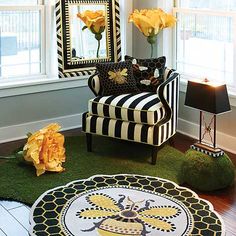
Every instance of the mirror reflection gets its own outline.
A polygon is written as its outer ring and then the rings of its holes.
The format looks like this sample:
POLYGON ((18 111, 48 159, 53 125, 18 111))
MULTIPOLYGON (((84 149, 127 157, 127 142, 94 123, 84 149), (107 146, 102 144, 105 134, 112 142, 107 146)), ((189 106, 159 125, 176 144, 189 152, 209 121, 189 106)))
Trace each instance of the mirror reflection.
POLYGON ((69 11, 70 9, 70 23, 71 45, 71 51, 72 61, 84 60, 99 59, 107 58, 107 24, 106 9, 106 5, 102 4, 91 5, 85 4, 80 4, 78 5, 71 5, 69 11))

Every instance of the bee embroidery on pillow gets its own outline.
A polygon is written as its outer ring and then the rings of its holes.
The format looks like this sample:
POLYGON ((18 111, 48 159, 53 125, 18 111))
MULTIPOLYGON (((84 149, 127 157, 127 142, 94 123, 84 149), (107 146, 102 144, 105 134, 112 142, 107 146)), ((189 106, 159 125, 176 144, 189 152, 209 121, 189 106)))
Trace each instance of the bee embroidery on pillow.
POLYGON ((108 195, 104 194, 90 194, 86 199, 88 203, 94 207, 88 208, 83 209, 76 214, 80 219, 91 220, 101 220, 98 222, 94 222, 94 226, 88 229, 81 230, 84 232, 88 232, 88 235, 91 235, 91 232, 97 230, 98 235, 103 236, 127 235, 128 236, 147 236, 149 232, 150 228, 154 230, 165 232, 173 232, 176 230, 176 226, 171 222, 171 219, 176 217, 181 214, 181 210, 176 207, 172 206, 150 206, 153 200, 145 200, 137 202, 132 201, 130 198, 124 195, 119 195, 120 199, 117 201, 108 195), (127 204, 124 205, 123 203, 126 198, 127 204), (140 207, 141 203, 145 206, 140 207))
POLYGON ((127 75, 128 77, 127 71, 128 71, 125 67, 125 69, 121 70, 120 69, 116 71, 110 71, 108 72, 109 78, 112 81, 116 84, 122 84, 127 83, 127 75))
POLYGON ((137 71, 141 71, 142 72, 143 71, 147 71, 148 69, 148 67, 141 66, 138 64, 136 58, 135 60, 134 58, 132 62, 133 70, 137 72, 137 71))

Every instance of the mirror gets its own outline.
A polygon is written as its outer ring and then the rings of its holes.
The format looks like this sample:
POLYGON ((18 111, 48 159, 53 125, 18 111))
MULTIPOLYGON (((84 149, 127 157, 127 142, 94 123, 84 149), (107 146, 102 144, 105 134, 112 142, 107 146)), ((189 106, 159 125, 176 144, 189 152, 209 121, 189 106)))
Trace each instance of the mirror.
POLYGON ((94 74, 95 70, 95 64, 101 62, 118 62, 121 58, 121 48, 119 22, 119 5, 118 0, 59 0, 56 4, 57 32, 58 46, 59 77, 69 77, 94 74))
POLYGON ((106 6, 102 4, 101 5, 83 5, 77 6, 75 5, 70 7, 70 16, 71 40, 72 60, 81 60, 101 58, 107 58, 107 31, 106 10, 106 6))

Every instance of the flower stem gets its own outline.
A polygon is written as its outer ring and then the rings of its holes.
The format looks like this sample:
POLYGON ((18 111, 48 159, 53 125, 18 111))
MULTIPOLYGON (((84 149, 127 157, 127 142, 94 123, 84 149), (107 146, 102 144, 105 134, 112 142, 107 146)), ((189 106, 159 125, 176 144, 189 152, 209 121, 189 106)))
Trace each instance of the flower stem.
POLYGON ((155 44, 150 44, 151 46, 151 58, 153 58, 154 45, 155 44))
POLYGON ((102 40, 98 40, 98 44, 97 53, 97 58, 99 58, 99 53, 101 44, 100 41, 102 40))
POLYGON ((151 45, 151 58, 153 58, 154 46, 155 42, 156 44, 157 38, 157 33, 156 35, 152 35, 147 37, 147 40, 150 45, 151 45))

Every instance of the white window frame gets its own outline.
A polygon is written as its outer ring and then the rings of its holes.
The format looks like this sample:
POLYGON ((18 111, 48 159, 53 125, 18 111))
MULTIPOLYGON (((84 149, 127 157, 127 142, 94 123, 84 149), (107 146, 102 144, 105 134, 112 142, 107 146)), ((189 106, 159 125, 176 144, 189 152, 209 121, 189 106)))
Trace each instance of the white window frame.
MULTIPOLYGON (((0 6, 0 11, 38 11, 40 12, 41 22, 41 35, 42 35, 40 40, 41 46, 41 56, 40 61, 41 73, 37 75, 33 76, 31 75, 27 76, 23 76, 27 79, 32 80, 40 77, 45 78, 46 76, 46 53, 45 55, 46 49, 46 39, 45 26, 46 28, 45 21, 45 6, 43 5, 37 5, 17 6, 19 5, 13 6, 6 6, 2 5, 4 6, 0 6)), ((22 77, 20 76, 14 76, 16 77, 11 77, 11 81, 16 82, 22 80, 22 77)), ((8 81, 5 82, 8 83, 8 81)), ((1 85, 1 80, 0 83, 1 85)))
MULTIPOLYGON (((232 17, 233 19, 233 25, 234 31, 233 35, 236 35, 236 12, 230 11, 223 11, 211 10, 207 10, 188 8, 174 7, 173 9, 173 13, 176 17, 178 13, 196 14, 203 15, 221 16, 225 16, 232 17)), ((229 94, 230 95, 231 105, 236 106, 236 36, 234 39, 234 63, 233 74, 235 75, 234 80, 234 87, 228 86, 227 85, 229 94)), ((180 71, 181 77, 181 82, 182 86, 181 87, 181 91, 185 92, 186 90, 187 84, 187 80, 192 79, 200 79, 195 76, 190 74, 181 73, 180 71)), ((177 40, 176 36, 177 28, 173 38, 174 51, 173 60, 173 64, 175 68, 177 65, 177 49, 176 51, 177 44, 177 40)))

